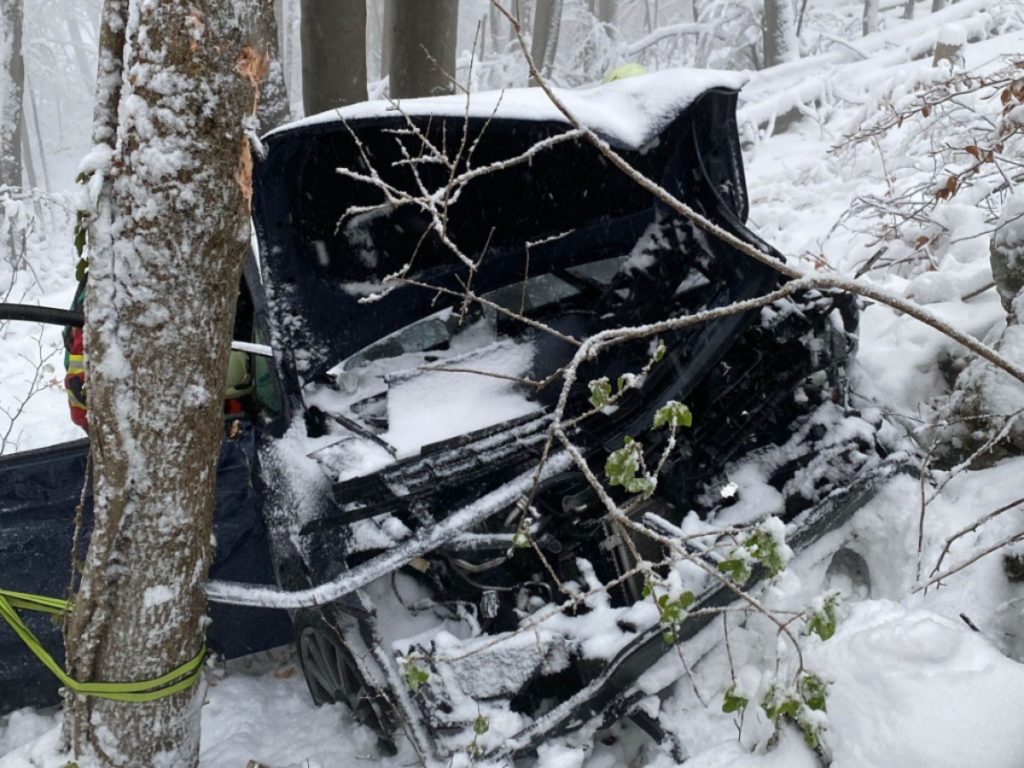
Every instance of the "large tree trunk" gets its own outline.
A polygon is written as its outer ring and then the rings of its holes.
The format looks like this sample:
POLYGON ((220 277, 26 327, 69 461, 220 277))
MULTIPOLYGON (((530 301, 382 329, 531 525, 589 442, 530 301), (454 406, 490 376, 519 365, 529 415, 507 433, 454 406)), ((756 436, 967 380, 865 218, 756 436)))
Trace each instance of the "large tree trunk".
MULTIPOLYGON (((243 120, 255 109, 261 57, 244 44, 233 0, 107 0, 103 20, 94 135, 98 145, 86 168, 103 180, 89 242, 90 271, 86 315, 94 528, 67 634, 69 673, 81 681, 133 681, 153 679, 193 658, 202 647, 205 604, 200 590, 209 561, 216 462, 223 433, 222 398, 236 288, 248 239, 249 149, 242 135, 243 120)), ((73 696, 65 715, 65 731, 77 749, 104 766, 194 766, 198 763, 200 688, 195 688, 145 704, 73 696)))
POLYGON ((795 29, 795 16, 794 7, 790 0, 765 0, 764 5, 763 30, 764 59, 766 68, 799 58, 799 49, 795 29))
POLYGON ((23 95, 24 69, 22 53, 22 0, 0 0, 0 48, 5 54, 0 64, 0 185, 21 186, 21 135, 23 120, 23 95))
POLYGON ((308 115, 367 100, 366 47, 366 0, 302 0, 300 28, 304 110, 308 115))
POLYGON ((452 93, 455 89, 452 80, 455 76, 458 0, 437 0, 433 2, 412 2, 405 0, 394 4, 393 13, 385 22, 390 28, 391 41, 389 71, 389 90, 391 98, 407 98, 452 93))
MULTIPOLYGON (((562 0, 538 0, 535 12, 533 28, 533 38, 531 44, 531 57, 542 77, 548 78, 556 56, 562 10, 562 0)), ((540 84, 531 80, 531 85, 535 86, 540 84)))

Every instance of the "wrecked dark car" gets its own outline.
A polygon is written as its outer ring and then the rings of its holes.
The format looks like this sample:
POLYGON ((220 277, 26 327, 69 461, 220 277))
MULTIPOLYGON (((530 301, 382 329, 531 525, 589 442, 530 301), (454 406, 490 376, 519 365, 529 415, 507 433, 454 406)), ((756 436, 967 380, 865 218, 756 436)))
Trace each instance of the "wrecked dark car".
MULTIPOLYGON (((270 133, 257 169, 254 211, 279 374, 290 397, 291 425, 262 455, 265 479, 276 493, 268 519, 280 586, 289 594, 300 659, 315 701, 344 701, 387 742, 403 732, 428 763, 471 749, 490 759, 525 753, 553 735, 630 716, 660 739, 657 715, 637 704, 658 691, 637 682, 669 649, 711 620, 693 617, 668 631, 649 592, 651 579, 670 581, 675 555, 667 545, 690 520, 748 523, 771 513, 788 524, 788 541, 796 550, 844 522, 898 463, 879 439, 880 427, 846 404, 845 367, 856 346, 857 306, 847 294, 807 291, 765 307, 683 327, 644 333, 577 361, 575 387, 564 374, 582 341, 613 328, 638 328, 767 294, 782 283, 779 274, 695 227, 623 174, 535 90, 351 107, 270 133), (639 466, 661 466, 651 486, 601 483, 610 461, 625 446, 639 466), (659 412, 668 402, 689 406, 691 429, 658 429, 659 412), (746 463, 758 467, 757 488, 733 480, 746 463)), ((724 229, 783 260, 744 226, 748 205, 735 118, 736 84, 722 73, 669 72, 565 96, 572 110, 633 167, 724 229)), ((724 605, 737 598, 712 568, 691 584, 700 606, 724 605)), ((212 583, 211 599, 247 599, 242 589, 212 583)), ((690 558, 711 558, 695 547, 690 558)))
MULTIPOLYGON (((662 322, 769 294, 784 281, 778 272, 705 233, 613 166, 594 144, 534 90, 354 106, 285 127, 264 137, 254 175, 260 274, 250 280, 261 338, 270 340, 283 401, 276 414, 254 414, 245 423, 254 445, 245 455, 270 553, 249 556, 271 568, 276 586, 253 590, 248 575, 212 572, 207 597, 240 611, 287 607, 302 667, 314 701, 345 703, 389 745, 405 734, 427 765, 467 751, 492 759, 527 754, 548 737, 632 717, 656 738, 664 737, 652 699, 673 678, 645 675, 708 623, 711 615, 677 616, 669 627, 651 596, 651 583, 696 594, 695 607, 724 606, 737 599, 712 554, 682 534, 702 526, 753 524, 768 514, 785 523, 787 544, 796 551, 842 524, 899 465, 882 424, 848 404, 845 369, 856 348, 857 305, 850 295, 807 290, 763 307, 675 326, 662 322), (581 342, 620 327, 636 331, 577 360, 581 342), (616 483, 608 468, 621 459, 630 467, 616 483)), ((728 232, 784 261, 745 226, 748 204, 735 117, 738 79, 722 73, 675 71, 626 80, 564 97, 572 111, 630 165, 728 232)), ((69 518, 78 492, 56 500, 69 518)), ((66 539, 46 550, 66 561, 66 539)), ((2 487, 0 526, 11 503, 2 487)), ((756 567, 743 582, 752 585, 765 574, 756 567)))

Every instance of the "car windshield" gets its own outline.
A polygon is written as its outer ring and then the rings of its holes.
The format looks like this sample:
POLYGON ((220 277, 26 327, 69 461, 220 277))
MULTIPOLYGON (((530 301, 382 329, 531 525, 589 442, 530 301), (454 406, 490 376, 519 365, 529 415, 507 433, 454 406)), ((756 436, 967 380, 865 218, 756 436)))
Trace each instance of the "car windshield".
POLYGON ((425 446, 538 412, 543 406, 537 384, 566 363, 574 348, 556 335, 522 321, 525 317, 567 336, 587 324, 590 313, 581 310, 587 296, 605 292, 626 261, 623 256, 567 268, 561 275, 543 274, 487 292, 475 303, 445 307, 372 343, 334 366, 326 376, 306 386, 303 400, 324 412, 336 423, 400 457, 413 455, 425 446))

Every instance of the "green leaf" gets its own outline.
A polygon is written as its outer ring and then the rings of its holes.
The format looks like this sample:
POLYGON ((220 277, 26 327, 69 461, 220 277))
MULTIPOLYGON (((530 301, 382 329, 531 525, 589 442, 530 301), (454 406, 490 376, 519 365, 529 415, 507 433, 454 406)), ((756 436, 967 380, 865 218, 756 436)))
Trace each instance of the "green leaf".
POLYGON ((608 404, 612 391, 611 383, 607 377, 602 378, 590 381, 588 385, 591 394, 589 400, 593 407, 597 409, 602 409, 608 404))
POLYGON ((473 724, 473 731, 478 736, 482 735, 488 732, 489 728, 489 720, 482 715, 478 715, 473 724))
POLYGON ((413 661, 406 661, 403 666, 403 674, 405 681, 413 693, 416 693, 421 686, 429 680, 429 673, 420 667, 413 661))
POLYGON ((642 445, 626 435, 623 447, 610 453, 605 466, 605 476, 611 486, 621 486, 631 493, 639 494, 645 499, 649 498, 654 492, 657 486, 657 479, 648 473, 641 476, 637 476, 642 464, 642 445))
POLYGON ((674 645, 676 641, 676 636, 674 632, 670 631, 665 631, 662 635, 663 641, 668 645, 674 645))
POLYGON ((834 635, 836 628, 835 602, 835 597, 829 597, 825 601, 821 610, 813 612, 808 619, 807 624, 809 631, 817 635, 824 641, 828 640, 834 635))
POLYGON ((520 520, 517 529, 512 538, 512 544, 513 548, 527 548, 531 546, 532 539, 531 532, 532 518, 528 515, 524 515, 520 520))
POLYGON ((787 696, 778 701, 775 699, 779 692, 774 688, 769 690, 762 702, 762 707, 770 719, 774 721, 787 717, 795 719, 799 713, 800 709, 800 703, 794 696, 787 696))
POLYGON ((693 592, 687 591, 674 600, 669 600, 667 595, 662 596, 659 600, 659 607, 661 611, 662 618, 665 623, 676 624, 682 621, 686 616, 688 608, 696 601, 693 592))
POLYGON ((74 240, 74 246, 79 257, 82 257, 86 242, 87 228, 81 224, 78 224, 75 229, 74 240))
POLYGON ((800 725, 805 743, 810 749, 815 750, 819 747, 819 741, 817 729, 809 723, 801 722, 800 725))
POLYGON ((766 530, 759 528, 752 532, 743 544, 753 559, 763 565, 768 572, 769 576, 774 577, 785 569, 785 562, 779 549, 777 540, 766 530))
POLYGON ((806 674, 801 678, 800 685, 800 693, 804 701, 809 708, 816 711, 826 711, 826 684, 819 678, 812 674, 806 674))
POLYGON ((718 565, 718 570, 726 574, 739 584, 743 584, 747 582, 751 576, 751 572, 749 567, 745 561, 739 558, 733 558, 722 561, 718 565))
POLYGON ((661 362, 665 355, 666 351, 665 343, 659 340, 656 348, 652 356, 653 361, 657 363, 661 362))
POLYGON ((683 427, 691 427, 693 419, 691 410, 685 405, 673 400, 667 403, 656 411, 653 420, 653 428, 660 428, 667 425, 674 428, 683 427))
POLYGON ((625 486, 635 478, 640 465, 638 444, 631 437, 626 436, 624 447, 616 450, 611 453, 606 461, 605 470, 606 477, 611 485, 625 486))
POLYGON ((647 499, 651 497, 656 489, 657 484, 656 480, 653 476, 648 475, 638 478, 634 478, 625 484, 625 489, 631 493, 640 494, 643 499, 647 499))
POLYGON ((748 699, 735 693, 735 686, 725 692, 722 708, 723 713, 731 713, 741 711, 748 705, 748 699))

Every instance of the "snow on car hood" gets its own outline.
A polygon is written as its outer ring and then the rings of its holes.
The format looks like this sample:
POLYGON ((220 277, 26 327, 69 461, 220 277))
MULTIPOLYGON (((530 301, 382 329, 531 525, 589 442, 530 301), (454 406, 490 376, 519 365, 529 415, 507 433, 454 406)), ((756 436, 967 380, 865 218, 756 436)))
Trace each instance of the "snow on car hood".
MULTIPOLYGON (((739 72, 680 68, 632 77, 585 89, 553 89, 566 106, 588 127, 614 143, 637 150, 652 139, 684 109, 710 88, 739 90, 749 77, 739 72)), ((331 110, 293 122, 270 132, 269 136, 317 124, 387 117, 402 113, 411 116, 461 116, 467 114, 467 95, 454 95, 429 98, 369 101, 331 110)), ((484 118, 494 116, 507 119, 568 122, 539 87, 469 93, 468 116, 484 118)))

